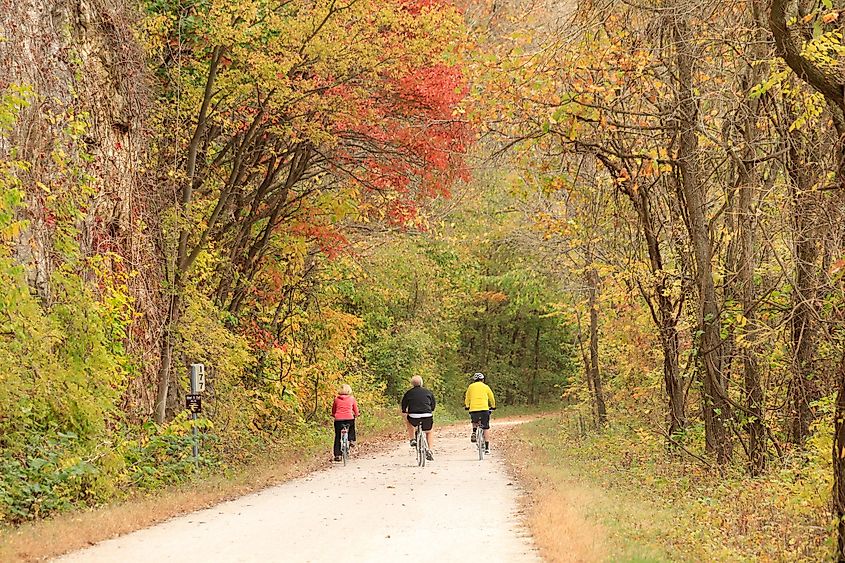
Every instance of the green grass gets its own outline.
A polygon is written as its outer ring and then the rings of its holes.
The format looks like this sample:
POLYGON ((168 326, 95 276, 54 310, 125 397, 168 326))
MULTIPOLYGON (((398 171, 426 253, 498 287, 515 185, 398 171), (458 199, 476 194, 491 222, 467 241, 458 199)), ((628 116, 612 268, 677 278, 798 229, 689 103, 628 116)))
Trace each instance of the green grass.
POLYGON ((505 405, 498 407, 494 413, 494 416, 502 418, 509 417, 526 416, 557 413, 561 412, 567 405, 562 402, 554 402, 550 403, 545 403, 538 405, 505 405))
MULTIPOLYGON (((517 417, 526 416, 551 414, 560 412, 567 406, 561 402, 554 402, 552 403, 545 403, 538 405, 502 405, 497 407, 493 414, 494 419, 499 418, 517 417)), ((438 421, 445 424, 463 421, 469 417, 461 404, 449 404, 439 408, 436 413, 438 421)))

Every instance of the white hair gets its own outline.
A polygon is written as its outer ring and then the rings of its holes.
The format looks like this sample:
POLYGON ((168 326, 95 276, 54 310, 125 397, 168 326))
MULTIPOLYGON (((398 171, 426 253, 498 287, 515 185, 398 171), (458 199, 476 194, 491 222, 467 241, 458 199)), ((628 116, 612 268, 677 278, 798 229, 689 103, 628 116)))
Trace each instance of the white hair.
POLYGON ((423 378, 417 375, 411 378, 411 384, 415 387, 421 387, 423 384, 423 378))

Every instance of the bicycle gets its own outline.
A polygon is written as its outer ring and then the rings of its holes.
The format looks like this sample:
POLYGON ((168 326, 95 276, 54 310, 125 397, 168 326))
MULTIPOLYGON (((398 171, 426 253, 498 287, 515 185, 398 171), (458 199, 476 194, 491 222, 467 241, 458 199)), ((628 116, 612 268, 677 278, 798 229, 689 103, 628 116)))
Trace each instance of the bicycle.
POLYGON ((479 461, 483 461, 485 453, 489 453, 486 449, 486 444, 484 438, 484 430, 481 420, 477 421, 473 421, 472 423, 474 430, 474 441, 476 444, 478 451, 479 461))
POLYGON ((427 459, 427 456, 430 455, 430 451, 428 447, 427 439, 425 433, 422 429, 422 423, 415 426, 415 437, 418 466, 424 467, 427 459))
POLYGON ((475 429, 475 441, 477 446, 479 461, 483 460, 484 452, 484 431, 481 422, 474 422, 473 425, 475 429))
POLYGON ((344 467, 347 465, 349 457, 350 449, 349 437, 348 437, 350 425, 348 424, 344 424, 341 426, 340 441, 341 454, 342 458, 344 467))

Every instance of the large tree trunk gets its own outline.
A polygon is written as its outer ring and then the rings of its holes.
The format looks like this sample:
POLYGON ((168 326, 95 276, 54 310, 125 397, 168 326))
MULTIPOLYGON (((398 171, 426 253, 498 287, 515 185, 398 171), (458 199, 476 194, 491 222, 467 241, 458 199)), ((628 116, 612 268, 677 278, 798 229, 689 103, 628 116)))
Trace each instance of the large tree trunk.
POLYGON ((706 190, 700 175, 698 163, 698 142, 697 137, 698 107, 694 93, 695 57, 688 25, 684 15, 679 13, 676 17, 673 40, 676 54, 678 117, 678 158, 682 193, 686 203, 689 233, 694 252, 696 265, 696 280, 699 296, 699 328, 701 335, 698 350, 703 370, 705 404, 712 412, 711 423, 705 428, 716 453, 718 463, 723 464, 730 460, 732 453, 732 442, 726 426, 731 417, 731 407, 727 397, 727 381, 722 372, 722 344, 720 336, 720 321, 712 268, 712 245, 706 211, 706 190))
POLYGON ((577 337, 583 365, 584 365, 584 376, 587 384, 593 418, 594 420, 598 421, 598 412, 595 397, 594 386, 592 377, 590 355, 588 347, 585 343, 585 338, 579 314, 577 321, 577 326, 578 330, 577 337))
POLYGON ((796 271, 792 300, 793 306, 790 324, 790 332, 793 352, 792 373, 788 396, 789 410, 789 439, 793 444, 802 445, 807 438, 814 414, 810 405, 820 397, 821 392, 813 376, 817 342, 816 304, 816 268, 819 256, 818 243, 810 234, 812 226, 808 224, 808 196, 799 195, 794 198, 795 239, 794 250, 796 271))
POLYGON ((678 358, 679 352, 679 340, 676 321, 669 310, 670 314, 665 316, 665 312, 661 312, 662 321, 660 331, 661 346, 664 360, 663 364, 664 382, 668 403, 667 407, 668 431, 670 436, 683 430, 686 426, 686 420, 684 386, 681 378, 678 358))
MULTIPOLYGON (((742 113, 738 126, 742 133, 745 144, 743 158, 736 161, 738 195, 737 204, 738 249, 737 280, 739 287, 739 298, 746 321, 742 340, 736 342, 742 357, 745 401, 746 427, 748 434, 749 473, 757 477, 765 471, 767 460, 767 436, 764 421, 764 397, 758 359, 758 333, 756 293, 753 276, 757 261, 754 249, 757 242, 754 199, 759 190, 757 186, 761 181, 752 164, 756 151, 755 143, 758 135, 757 120, 761 104, 760 100, 746 98, 742 106, 742 113)), ((755 40, 754 54, 762 60, 767 54, 766 37, 762 30, 763 8, 761 0, 755 0, 752 4, 752 21, 757 23, 753 36, 755 40)), ((761 65, 751 65, 741 77, 740 84, 742 91, 747 91, 763 79, 761 65)))
POLYGON ((795 268, 792 299, 792 311, 789 324, 792 349, 792 375, 788 391, 788 438, 793 444, 803 445, 809 433, 809 429, 814 417, 811 404, 821 397, 821 392, 813 376, 818 337, 817 314, 817 302, 819 257, 818 194, 811 190, 816 177, 807 165, 806 140, 801 132, 793 130, 787 133, 788 155, 787 171, 791 180, 789 186, 794 238, 793 249, 795 268))

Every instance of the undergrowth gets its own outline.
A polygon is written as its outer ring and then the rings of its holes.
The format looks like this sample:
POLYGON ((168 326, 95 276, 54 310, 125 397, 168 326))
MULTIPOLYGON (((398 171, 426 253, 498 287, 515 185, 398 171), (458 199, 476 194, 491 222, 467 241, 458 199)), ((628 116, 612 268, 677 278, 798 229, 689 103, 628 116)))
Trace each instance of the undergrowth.
POLYGON ((829 493, 829 484, 819 477, 825 473, 824 468, 814 469, 812 460, 782 462, 760 478, 749 478, 740 467, 731 467, 723 475, 683 452, 667 450, 661 437, 633 424, 615 423, 601 433, 581 434, 577 421, 566 415, 547 417, 521 426, 514 431, 523 448, 519 455, 529 456, 523 463, 550 483, 584 486, 596 492, 587 510, 592 518, 607 530, 612 560, 733 561, 816 561, 829 559, 831 530, 825 498, 829 493))

